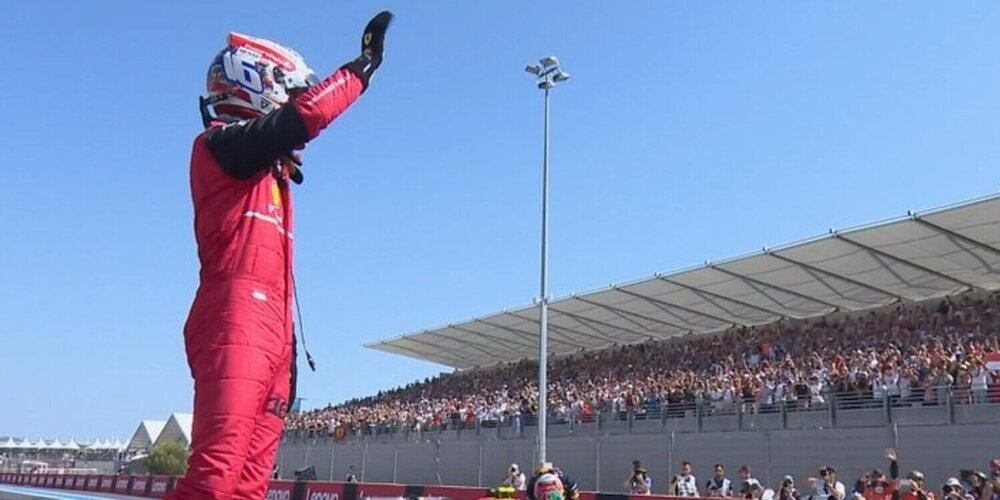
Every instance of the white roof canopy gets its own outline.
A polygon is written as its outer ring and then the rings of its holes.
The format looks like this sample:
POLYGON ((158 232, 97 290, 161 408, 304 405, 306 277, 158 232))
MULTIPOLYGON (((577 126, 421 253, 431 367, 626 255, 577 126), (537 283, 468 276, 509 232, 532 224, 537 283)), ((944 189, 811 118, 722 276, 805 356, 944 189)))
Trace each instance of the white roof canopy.
POLYGON ((166 423, 165 421, 151 420, 143 420, 131 438, 127 445, 127 449, 144 450, 149 450, 156 441, 160 434, 163 430, 166 423))
MULTIPOLYGON (((921 301, 972 290, 995 290, 1000 288, 1000 194, 990 197, 930 211, 909 214, 904 218, 838 231, 800 242, 672 273, 659 274, 640 280, 555 300, 549 303, 549 351, 557 355, 694 334, 719 332, 731 327, 767 324, 783 319, 805 319, 837 312, 859 311, 905 301, 921 301)), ((367 347, 464 369, 538 357, 539 317, 538 306, 528 306, 366 345, 367 347)))

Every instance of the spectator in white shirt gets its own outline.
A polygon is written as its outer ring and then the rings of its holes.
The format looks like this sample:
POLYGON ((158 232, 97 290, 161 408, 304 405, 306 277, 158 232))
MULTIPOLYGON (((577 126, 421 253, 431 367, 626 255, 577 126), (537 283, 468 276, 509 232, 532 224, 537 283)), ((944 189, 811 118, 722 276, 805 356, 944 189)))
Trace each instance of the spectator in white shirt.
POLYGON ((983 404, 988 402, 988 389, 990 377, 990 373, 985 364, 978 360, 978 368, 973 374, 971 388, 973 396, 973 400, 975 404, 983 404))
POLYGON ((844 485, 836 479, 836 471, 833 467, 827 466, 819 469, 819 478, 810 476, 806 478, 807 482, 811 484, 816 489, 816 494, 812 496, 812 500, 843 500, 846 496, 846 489, 844 485))
POLYGON ((741 479, 741 483, 739 492, 741 497, 746 499, 753 498, 753 490, 756 485, 763 492, 763 488, 760 482, 756 479, 752 477, 752 469, 747 465, 742 465, 739 469, 739 474, 741 479))

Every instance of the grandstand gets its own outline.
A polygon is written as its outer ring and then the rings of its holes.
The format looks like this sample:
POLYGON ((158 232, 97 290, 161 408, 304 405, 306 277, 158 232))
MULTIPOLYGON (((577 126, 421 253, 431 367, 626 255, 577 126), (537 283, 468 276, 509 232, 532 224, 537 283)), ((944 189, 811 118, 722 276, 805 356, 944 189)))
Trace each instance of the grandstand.
MULTIPOLYGON (((772 482, 786 473, 802 474, 822 464, 839 462, 851 475, 878 463, 881 447, 898 446, 937 482, 955 463, 981 469, 991 452, 978 435, 1000 435, 1000 266, 1000 197, 994 196, 846 230, 744 256, 575 295, 550 303, 550 414, 550 456, 578 473, 585 488, 601 489, 637 457, 665 478, 683 458, 702 457, 701 467, 718 462, 754 464, 772 482)), ((356 463, 366 480, 481 485, 511 462, 532 463, 538 317, 535 307, 523 307, 382 341, 368 347, 455 367, 460 371, 361 400, 289 416, 280 461, 286 472, 308 462, 329 478, 356 463)))

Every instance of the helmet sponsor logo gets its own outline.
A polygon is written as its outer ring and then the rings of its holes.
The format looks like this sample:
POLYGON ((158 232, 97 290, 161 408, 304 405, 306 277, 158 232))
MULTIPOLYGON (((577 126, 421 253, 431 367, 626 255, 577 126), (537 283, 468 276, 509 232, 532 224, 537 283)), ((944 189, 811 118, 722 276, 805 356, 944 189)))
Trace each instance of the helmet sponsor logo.
POLYGON ((222 56, 224 71, 227 78, 235 82, 247 91, 259 94, 263 92, 264 88, 261 76, 254 62, 243 58, 242 54, 238 52, 227 51, 222 56))

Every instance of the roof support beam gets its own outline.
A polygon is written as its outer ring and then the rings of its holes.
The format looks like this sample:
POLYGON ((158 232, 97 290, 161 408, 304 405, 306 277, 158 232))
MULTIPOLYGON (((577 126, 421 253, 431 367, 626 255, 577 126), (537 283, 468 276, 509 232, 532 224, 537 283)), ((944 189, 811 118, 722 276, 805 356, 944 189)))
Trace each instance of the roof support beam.
MULTIPOLYGON (((495 357, 497 351, 489 349, 496 348, 493 346, 487 346, 466 338, 454 337, 446 335, 443 333, 433 333, 438 337, 445 340, 449 340, 472 348, 481 354, 490 357, 495 357)), ((503 348, 511 350, 510 346, 505 345, 503 348)))
POLYGON ((519 334, 518 339, 512 338, 504 338, 498 337, 466 328, 461 326, 452 325, 450 328, 475 336, 478 336, 496 342, 508 342, 530 350, 529 352, 538 349, 538 344, 527 343, 521 340, 517 340, 522 337, 519 334))
MULTIPOLYGON (((858 242, 833 231, 833 237, 866 251, 874 255, 895 261, 927 273, 964 286, 970 290, 978 288, 975 285, 968 283, 946 274, 926 267, 908 260, 906 260, 870 246, 858 242)), ((886 264, 882 263, 887 268, 886 264)))
POLYGON ((621 288, 615 288, 615 290, 632 296, 640 297, 656 303, 663 307, 677 309, 722 323, 726 325, 739 324, 731 318, 725 318, 693 309, 669 302, 649 297, 643 296, 634 292, 628 291, 621 288))
POLYGON ((926 220, 916 215, 911 215, 912 220, 936 231, 947 235, 977 247, 981 249, 996 255, 1000 255, 1000 249, 975 239, 956 232, 926 220))
MULTIPOLYGON (((707 266, 712 269, 723 273, 743 281, 749 284, 754 284, 766 287, 786 293, 831 308, 835 311, 841 310, 840 306, 787 288, 772 284, 731 271, 715 265, 711 265, 707 266)), ((784 307, 781 303, 758 289, 758 291, 772 300, 778 305, 784 307)))
POLYGON ((606 309, 622 319, 627 321, 641 329, 651 333, 657 333, 651 331, 645 326, 628 317, 629 316, 635 316, 645 320, 657 323, 665 326, 683 331, 688 330, 675 324, 645 315, 638 313, 632 312, 612 306, 585 299, 574 295, 574 299, 596 307, 606 309))
POLYGON ((772 257, 787 263, 801 267, 805 269, 830 276, 842 280, 860 287, 868 289, 895 299, 896 302, 903 301, 903 297, 882 288, 862 282, 844 275, 836 273, 799 261, 790 258, 780 254, 766 250, 765 254, 772 257))
MULTIPOLYGON (((630 329, 615 325, 591 318, 567 312, 557 309, 552 305, 550 304, 549 309, 582 322, 589 322, 601 325, 612 329, 624 331, 629 333, 640 339, 648 339, 649 335, 630 329)), ((606 342, 608 339, 605 337, 601 339, 606 342)))
POLYGON ((986 269, 993 273, 998 273, 992 265, 979 255, 957 242, 960 241, 986 251, 995 255, 1000 255, 1000 250, 992 246, 953 231, 920 218, 911 214, 911 219, 916 222, 944 236, 950 240, 960 249, 976 260, 986 269))
POLYGON ((461 355, 440 345, 421 339, 417 338, 417 336, 403 336, 401 340, 407 340, 412 342, 430 347, 435 351, 445 352, 457 358, 471 363, 473 359, 461 355))
MULTIPOLYGON (((620 288, 613 288, 614 291, 639 299, 648 303, 654 306, 662 312, 673 317, 689 326, 686 327, 680 327, 679 325, 673 324, 672 325, 693 333, 695 330, 690 326, 697 326, 669 309, 667 306, 672 304, 620 288)), ((702 331, 700 326, 698 331, 702 331)))
MULTIPOLYGON (((489 326, 530 338, 536 339, 539 337, 531 335, 532 333, 506 326, 491 323, 481 319, 473 320, 489 326)), ((554 336, 549 336, 549 341, 572 347, 574 349, 580 348, 580 346, 554 336)), ((514 316, 522 319, 526 319, 519 316, 514 316)), ((535 323, 539 323, 536 320, 535 323)), ((512 314, 508 312, 507 314, 512 314)))
POLYGON ((670 284, 687 289, 699 295, 708 300, 708 296, 713 297, 770 314, 781 319, 787 318, 784 314, 774 310, 766 308, 726 296, 722 295, 689 285, 661 276, 659 279, 670 284))
MULTIPOLYGON (((607 340, 606 333, 599 330, 588 324, 577 321, 585 328, 591 330, 595 334, 590 334, 575 330, 570 329, 553 323, 550 317, 548 323, 548 328, 559 332, 569 332, 564 337, 567 341, 572 342, 574 334, 580 336, 590 339, 595 340, 599 343, 605 343, 607 340)), ((533 319, 529 317, 520 316, 512 313, 508 313, 515 317, 535 324, 540 326, 540 320, 533 319)), ((578 347, 583 347, 582 345, 574 344, 578 347)), ((553 309, 550 303, 549 310, 553 309)))

